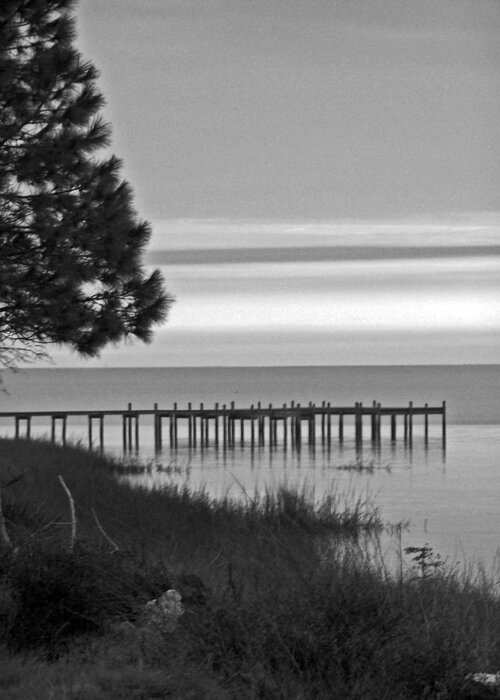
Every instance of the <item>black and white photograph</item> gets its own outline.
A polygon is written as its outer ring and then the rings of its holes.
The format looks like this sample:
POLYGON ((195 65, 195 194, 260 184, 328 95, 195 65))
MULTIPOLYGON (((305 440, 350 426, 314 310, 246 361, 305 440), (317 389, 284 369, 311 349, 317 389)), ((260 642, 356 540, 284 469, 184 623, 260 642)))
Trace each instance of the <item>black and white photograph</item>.
POLYGON ((118 700, 164 698, 183 700, 460 700, 500 697, 500 0, 0 0, 0 699, 5 700, 118 700))

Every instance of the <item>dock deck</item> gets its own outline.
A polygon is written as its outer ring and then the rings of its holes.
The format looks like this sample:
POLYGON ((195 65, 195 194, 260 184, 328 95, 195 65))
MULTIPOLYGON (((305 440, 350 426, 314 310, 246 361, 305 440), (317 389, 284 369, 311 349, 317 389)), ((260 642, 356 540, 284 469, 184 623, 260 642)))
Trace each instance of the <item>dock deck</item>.
POLYGON ((381 443, 384 419, 388 419, 390 439, 394 442, 398 439, 398 419, 402 425, 401 435, 410 448, 413 444, 414 418, 423 416, 423 436, 426 445, 429 439, 429 417, 440 416, 442 446, 446 446, 446 401, 437 406, 414 406, 412 401, 406 406, 383 406, 375 400, 370 406, 357 401, 353 406, 336 406, 324 401, 320 404, 301 405, 292 401, 289 405, 273 406, 252 405, 248 408, 237 408, 234 403, 206 407, 203 403, 194 408, 190 402, 186 408, 180 408, 175 403, 171 409, 160 408, 156 403, 152 409, 133 409, 130 402, 126 410, 92 410, 0 412, 0 419, 13 419, 15 426, 15 436, 30 438, 32 418, 47 418, 50 423, 51 440, 66 443, 68 418, 86 416, 88 424, 88 442, 90 449, 96 444, 104 450, 104 422, 107 417, 121 417, 123 452, 139 449, 139 424, 142 417, 152 417, 155 451, 161 451, 164 445, 164 422, 168 422, 168 445, 175 449, 179 444, 179 425, 187 426, 187 443, 189 447, 221 446, 228 448, 237 444, 258 446, 283 444, 298 447, 306 440, 308 445, 314 445, 319 441, 324 445, 331 445, 333 439, 343 442, 346 421, 353 423, 356 444, 362 442, 367 420, 372 442, 381 443))

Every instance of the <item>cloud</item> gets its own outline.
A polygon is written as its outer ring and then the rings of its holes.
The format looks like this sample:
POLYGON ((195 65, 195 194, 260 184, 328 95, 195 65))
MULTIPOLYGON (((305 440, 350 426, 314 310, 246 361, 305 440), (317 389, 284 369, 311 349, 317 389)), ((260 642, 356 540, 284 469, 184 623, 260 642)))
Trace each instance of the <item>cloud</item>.
MULTIPOLYGON (((167 219, 153 221, 153 235, 149 248, 149 252, 165 250, 221 250, 279 248, 363 247, 378 246, 388 248, 441 246, 451 248, 466 246, 498 246, 500 239, 500 212, 469 212, 462 215, 452 214, 445 218, 424 218, 378 221, 341 220, 337 221, 312 220, 277 221, 229 219, 167 219)), ((158 264, 160 259, 149 257, 158 264)))
POLYGON ((127 349, 123 346, 103 352, 101 359, 83 360, 75 355, 56 351, 54 357, 57 367, 197 367, 293 366, 314 365, 326 366, 449 364, 498 364, 500 360, 500 348, 498 342, 498 332, 467 332, 452 330, 423 332, 393 331, 382 334, 371 330, 348 332, 304 329, 254 330, 243 331, 206 329, 202 331, 166 328, 159 333, 151 346, 137 344, 127 349))

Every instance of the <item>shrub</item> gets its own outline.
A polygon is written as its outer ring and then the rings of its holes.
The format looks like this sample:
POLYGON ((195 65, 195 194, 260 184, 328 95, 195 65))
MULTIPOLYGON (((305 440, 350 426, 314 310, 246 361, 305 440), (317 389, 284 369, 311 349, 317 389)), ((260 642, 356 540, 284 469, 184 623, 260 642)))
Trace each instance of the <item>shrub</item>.
POLYGON ((88 633, 101 633, 111 621, 135 619, 142 604, 150 598, 162 592, 168 585, 165 574, 161 582, 158 570, 149 582, 147 572, 139 573, 139 569, 119 553, 112 553, 78 542, 72 552, 57 544, 37 540, 9 555, 3 571, 3 585, 9 592, 13 607, 5 633, 7 645, 14 651, 42 648, 51 656, 57 655, 72 636, 88 633))

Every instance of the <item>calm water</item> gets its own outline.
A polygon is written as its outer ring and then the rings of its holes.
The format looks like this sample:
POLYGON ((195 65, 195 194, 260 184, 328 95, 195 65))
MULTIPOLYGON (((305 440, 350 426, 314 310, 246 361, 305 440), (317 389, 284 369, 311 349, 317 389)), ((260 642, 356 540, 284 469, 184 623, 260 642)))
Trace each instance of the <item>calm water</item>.
MULTIPOLYGON (((249 444, 224 451, 213 447, 190 450, 182 436, 176 453, 166 448, 153 465, 151 473, 137 478, 152 484, 170 480, 205 487, 215 496, 228 492, 238 498, 255 489, 282 483, 307 483, 319 497, 327 489, 373 497, 385 522, 409 521, 409 527, 403 534, 403 546, 429 544, 438 552, 455 560, 481 559, 490 565, 500 544, 500 366, 388 367, 182 368, 74 370, 58 369, 30 370, 6 377, 10 394, 0 396, 1 410, 122 409, 130 400, 135 408, 171 407, 175 400, 181 408, 189 402, 210 404, 235 401, 237 406, 295 401, 352 405, 356 401, 370 402, 375 399, 383 404, 404 405, 411 401, 436 405, 448 401, 448 436, 446 452, 442 449, 439 419, 431 420, 429 446, 424 445, 422 424, 416 424, 412 451, 401 442, 390 444, 388 422, 383 427, 381 448, 373 450, 367 429, 361 452, 355 448, 353 426, 347 425, 342 447, 335 440, 330 449, 319 445, 313 450, 304 445, 300 451, 280 447, 251 449, 249 444)), ((154 457, 152 422, 141 423, 139 460, 146 461, 154 457)), ((106 449, 118 455, 121 450, 121 425, 110 421, 105 428, 106 449)), ((67 428, 72 439, 87 439, 87 424, 75 419, 67 428)), ((48 434, 47 421, 36 421, 32 431, 37 435, 48 434)), ((0 424, 2 434, 12 434, 12 425, 0 424)))

